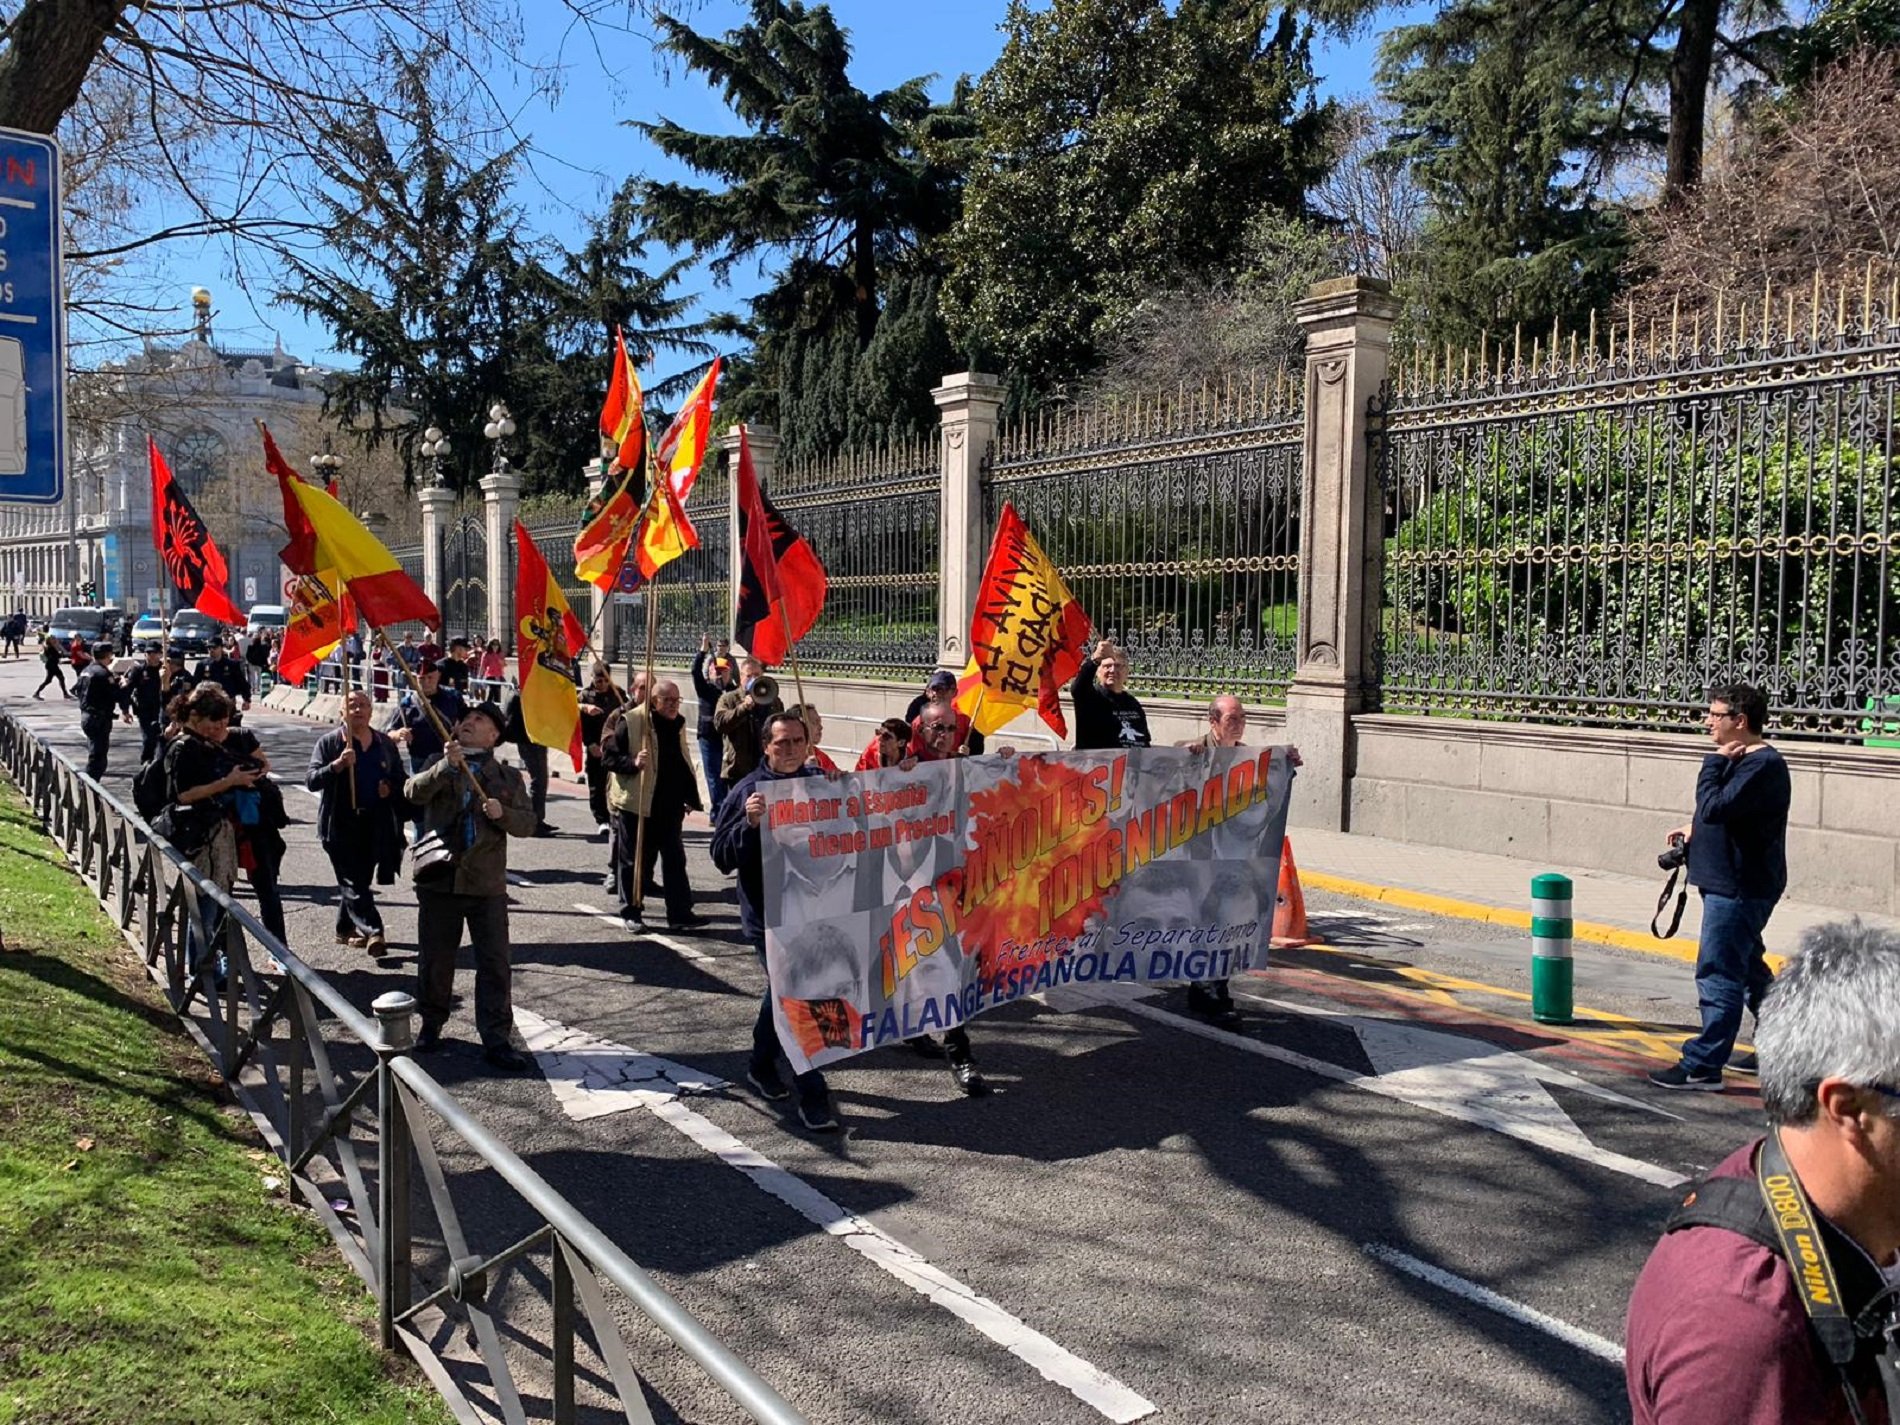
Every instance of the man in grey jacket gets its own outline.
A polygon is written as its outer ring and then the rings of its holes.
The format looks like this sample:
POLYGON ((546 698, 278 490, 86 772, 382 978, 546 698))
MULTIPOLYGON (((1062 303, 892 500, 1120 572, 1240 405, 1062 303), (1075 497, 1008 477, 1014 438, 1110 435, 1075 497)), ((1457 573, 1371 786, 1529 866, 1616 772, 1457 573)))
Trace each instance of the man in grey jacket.
POLYGON ((520 773, 493 756, 507 725, 506 716, 491 702, 482 702, 462 717, 443 753, 407 781, 404 793, 422 814, 425 836, 437 834, 452 855, 450 860, 419 869, 417 879, 419 957, 417 995, 422 1023, 415 1052, 426 1053, 437 1049, 451 1011, 455 960, 466 924, 475 961, 475 1015, 487 1063, 517 1073, 531 1062, 512 1046, 511 968, 507 905, 507 836, 533 836, 537 822, 520 773))

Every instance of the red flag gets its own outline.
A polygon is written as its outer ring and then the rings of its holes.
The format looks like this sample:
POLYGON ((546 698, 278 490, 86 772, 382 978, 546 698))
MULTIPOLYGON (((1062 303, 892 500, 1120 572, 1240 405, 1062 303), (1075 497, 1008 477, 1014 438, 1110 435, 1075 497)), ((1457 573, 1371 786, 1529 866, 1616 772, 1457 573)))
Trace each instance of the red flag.
POLYGON ((203 522, 175 480, 154 439, 148 436, 155 550, 172 584, 189 605, 227 625, 241 626, 247 621, 231 602, 227 589, 228 573, 226 563, 203 522))
POLYGON ((753 655, 772 665, 782 661, 793 644, 813 627, 829 590, 826 571, 808 542, 789 527, 764 494, 755 472, 744 425, 740 427, 738 466, 738 507, 742 573, 735 619, 735 639, 753 655))

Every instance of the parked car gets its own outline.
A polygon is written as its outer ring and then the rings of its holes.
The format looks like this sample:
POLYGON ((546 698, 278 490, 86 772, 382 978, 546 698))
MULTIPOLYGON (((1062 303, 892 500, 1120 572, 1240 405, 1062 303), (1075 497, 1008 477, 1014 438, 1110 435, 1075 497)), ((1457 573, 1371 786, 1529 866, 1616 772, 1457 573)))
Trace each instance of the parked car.
POLYGON ((162 647, 165 641, 166 622, 159 614, 148 612, 139 617, 132 630, 132 643, 134 652, 141 653, 148 647, 162 647))
POLYGON ((185 609, 173 616, 169 638, 171 649, 188 657, 207 657, 213 647, 221 643, 225 635, 224 626, 215 619, 195 609, 185 609))
POLYGON ((53 614, 49 626, 49 634, 62 652, 69 652, 73 637, 80 637, 88 648, 100 640, 109 628, 108 611, 92 606, 61 608, 53 614))
POLYGON ((254 639, 262 631, 269 630, 274 636, 283 634, 288 622, 287 610, 284 606, 269 604, 252 605, 248 615, 247 635, 254 639))
POLYGON ((105 619, 101 637, 109 640, 116 652, 123 653, 129 649, 130 641, 131 616, 128 611, 117 607, 106 606, 99 609, 105 619))

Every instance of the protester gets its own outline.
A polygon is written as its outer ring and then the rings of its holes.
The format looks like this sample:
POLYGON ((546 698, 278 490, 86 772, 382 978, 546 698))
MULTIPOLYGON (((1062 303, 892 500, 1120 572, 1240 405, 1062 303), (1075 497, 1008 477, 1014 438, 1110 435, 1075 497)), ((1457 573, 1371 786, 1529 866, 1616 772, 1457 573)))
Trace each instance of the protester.
POLYGON ((450 640, 447 655, 439 660, 438 667, 444 685, 454 688, 464 699, 468 699, 473 657, 469 640, 461 636, 450 640))
MULTIPOLYGON (((1182 742, 1180 746, 1203 755, 1216 749, 1241 747, 1244 743, 1248 718, 1245 707, 1237 696, 1223 694, 1214 698, 1209 705, 1206 729, 1199 737, 1182 742)), ((1237 1028, 1241 1019, 1230 992, 1228 979, 1224 977, 1190 983, 1186 1006, 1190 1012, 1221 1027, 1237 1028)))
POLYGON ((163 728, 167 675, 159 644, 147 645, 141 660, 127 674, 124 684, 130 706, 141 728, 142 738, 140 757, 141 765, 150 761, 158 754, 163 728))
POLYGON ((507 836, 534 835, 536 816, 519 773, 493 754, 507 727, 507 717, 490 701, 474 706, 457 726, 441 757, 407 781, 406 796, 423 807, 428 831, 440 837, 453 859, 417 874, 419 953, 417 993, 422 1023, 414 1051, 425 1054, 440 1047, 443 1028, 451 1014, 455 960, 465 924, 475 963, 475 1016, 487 1063, 506 1071, 525 1071, 530 1061, 512 1045, 511 970, 507 899, 507 836))
POLYGON ((579 695, 579 708, 585 760, 584 765, 590 805, 598 831, 603 835, 609 834, 611 813, 608 803, 608 771, 602 759, 601 744, 610 714, 625 704, 626 697, 613 681, 611 667, 597 661, 592 667, 589 684, 579 695))
POLYGON ((384 727, 396 744, 407 748, 412 772, 417 771, 442 752, 446 741, 445 731, 454 727, 467 712, 463 697, 452 688, 443 685, 438 664, 425 660, 416 670, 416 687, 403 686, 384 727))
POLYGON ((504 681, 506 676, 505 664, 502 645, 499 639, 489 639, 480 656, 477 676, 486 682, 497 683, 504 681))
POLYGON ((535 825, 529 834, 538 837, 554 837, 558 831, 546 820, 546 812, 549 771, 548 749, 534 742, 527 732, 521 689, 517 688, 510 700, 505 720, 505 739, 516 748, 527 776, 535 825))
MULTIPOLYGON (((730 787, 711 839, 713 859, 721 871, 736 872, 742 928, 763 965, 765 961, 765 912, 760 825, 766 808, 762 787, 785 779, 821 775, 808 762, 808 734, 802 719, 779 711, 765 717, 763 762, 730 787)), ((767 1101, 782 1101, 796 1093, 799 1119, 810 1131, 827 1132, 839 1129, 825 1080, 816 1069, 797 1075, 788 1089, 777 1063, 783 1051, 774 1020, 771 990, 768 982, 755 1021, 747 1080, 767 1101)))
POLYGON ((1900 1313, 1894 1288, 1900 1273, 1900 1015, 1900 934, 1855 922, 1814 927, 1764 998, 1756 1040, 1769 1133, 1729 1156, 1688 1192, 1636 1281, 1627 1311, 1625 1372, 1634 1425, 1860 1425, 1900 1420, 1900 1313))
MULTIPOLYGON (((921 715, 925 707, 933 703, 941 703, 952 708, 957 722, 957 745, 966 748, 971 755, 981 755, 986 748, 983 733, 974 730, 969 716, 955 709, 957 678, 953 672, 939 668, 928 677, 924 691, 912 699, 905 712, 905 720, 914 731, 919 728, 921 715)), ((915 734, 912 740, 912 755, 921 755, 923 748, 915 734)))
POLYGON ((433 627, 425 627, 422 641, 417 645, 418 667, 423 662, 440 662, 444 655, 444 650, 440 643, 440 629, 433 627))
POLYGON ((1082 663, 1071 688, 1076 715, 1075 750, 1104 750, 1152 745, 1143 705, 1126 688, 1129 670, 1126 655, 1117 645, 1105 639, 1098 642, 1090 657, 1082 663))
POLYGON ((193 676, 193 684, 215 683, 245 710, 249 710, 251 687, 246 665, 236 658, 230 645, 219 644, 208 659, 200 663, 193 676))
POLYGON ((116 713, 128 724, 133 720, 129 695, 113 670, 114 654, 112 647, 102 645, 94 662, 80 673, 76 681, 77 697, 80 704, 81 727, 90 747, 86 767, 87 774, 95 779, 104 777, 108 764, 110 737, 116 713))
POLYGON ((412 631, 406 630, 394 651, 396 656, 411 672, 420 666, 422 654, 412 631))
POLYGON ((67 662, 76 674, 84 670, 92 660, 88 644, 83 636, 75 634, 69 641, 67 651, 67 662))
MULTIPOLYGON (((1764 694, 1746 684, 1732 684, 1712 690, 1705 721, 1716 748, 1704 758, 1698 780, 1693 821, 1670 835, 1687 841, 1687 880, 1701 892, 1702 912, 1696 976, 1702 1031, 1684 1044, 1679 1064, 1650 1073, 1650 1081, 1665 1088, 1719 1091, 1745 1008, 1757 1013, 1770 981, 1762 934, 1787 882, 1786 835, 1791 796, 1790 773, 1782 755, 1762 737, 1767 711, 1764 694)), ((1753 1069, 1753 1060, 1735 1065, 1740 1072, 1753 1069)))
POLYGON ((765 665, 755 657, 747 656, 740 661, 738 686, 722 694, 715 708, 714 725, 724 743, 721 761, 721 774, 730 789, 760 765, 764 723, 785 709, 776 692, 769 701, 758 697, 758 680, 765 676, 765 665))
POLYGON ((36 700, 40 700, 47 685, 57 680, 63 696, 70 699, 75 695, 67 688, 63 669, 64 655, 57 641, 48 633, 43 635, 40 647, 41 660, 45 669, 45 676, 33 695, 36 700))
POLYGON ((250 882, 258 905, 258 918, 280 943, 288 941, 280 890, 280 871, 288 847, 280 831, 290 823, 281 790, 270 777, 270 761, 256 733, 238 726, 231 726, 221 747, 240 766, 256 769, 263 774, 249 791, 237 790, 230 794, 236 828, 238 864, 250 882))
POLYGON ((373 704, 369 695, 358 688, 345 695, 343 725, 325 734, 313 747, 305 785, 320 796, 317 827, 318 839, 333 866, 339 895, 335 927, 337 943, 381 957, 388 950, 385 926, 375 899, 375 884, 392 884, 402 853, 401 814, 402 756, 393 738, 372 728, 373 704))
POLYGON ((809 704, 794 704, 788 710, 802 719, 808 728, 810 754, 809 759, 823 772, 835 774, 841 771, 827 752, 819 745, 823 735, 823 720, 816 707, 809 704))
POLYGON ((727 786, 722 770, 724 749, 715 718, 718 702, 723 695, 737 686, 738 671, 730 655, 730 640, 721 637, 715 650, 711 634, 705 634, 691 668, 691 674, 698 702, 696 730, 702 770, 705 777, 710 815, 716 820, 727 786))
MULTIPOLYGON (((952 1078, 964 1095, 979 1096, 988 1092, 987 1083, 975 1065, 967 1026, 959 1024, 945 1031, 941 1045, 927 1033, 904 1041, 914 1051, 928 1058, 947 1057, 952 1078)), ((961 734, 957 711, 948 700, 934 700, 925 704, 919 714, 917 735, 923 746, 915 755, 919 762, 947 760, 970 754, 958 745, 961 734)))
POLYGON ((261 692, 265 678, 273 667, 273 654, 274 640, 270 631, 266 628, 251 640, 245 654, 245 659, 250 671, 250 683, 253 693, 261 692))
POLYGON ((915 731, 903 718, 888 718, 879 724, 870 741, 860 756, 854 770, 859 772, 891 767, 901 767, 907 770, 915 761, 908 750, 915 731))
POLYGON ((612 776, 611 800, 617 820, 617 886, 622 919, 632 931, 644 930, 643 914, 635 898, 635 889, 650 890, 657 861, 669 927, 676 929, 696 928, 710 923, 695 912, 682 837, 685 812, 703 808, 692 769, 679 685, 667 679, 658 683, 647 703, 629 708, 614 726, 603 747, 604 764, 612 776), (637 849, 639 880, 633 879, 637 849))
MULTIPOLYGON (((183 695, 181 729, 166 751, 166 773, 170 802, 161 831, 200 874, 228 896, 234 888, 239 868, 237 819, 231 808, 237 793, 256 794, 256 785, 267 775, 262 765, 238 757, 225 749, 235 708, 228 694, 215 684, 199 684, 183 695)), ((221 945, 223 910, 211 901, 200 903, 205 933, 211 946, 221 945)), ((225 975, 222 949, 215 958, 214 983, 221 986, 225 975)), ((202 953, 192 931, 191 961, 195 966, 202 953)))

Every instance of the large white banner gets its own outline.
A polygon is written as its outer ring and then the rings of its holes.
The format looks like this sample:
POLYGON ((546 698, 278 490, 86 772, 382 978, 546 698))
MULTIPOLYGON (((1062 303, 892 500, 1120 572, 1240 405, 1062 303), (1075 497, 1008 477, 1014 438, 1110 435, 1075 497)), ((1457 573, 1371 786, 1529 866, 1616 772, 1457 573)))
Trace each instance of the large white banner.
POLYGON ((1271 936, 1292 771, 1284 748, 1201 751, 1154 749, 966 758, 829 778, 812 777, 769 783, 762 831, 768 969, 783 1042, 799 1071, 923 1033, 940 1033, 990 1008, 1067 983, 1214 979, 1264 965, 1271 936))

